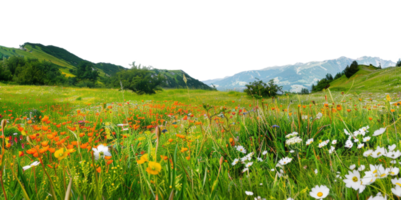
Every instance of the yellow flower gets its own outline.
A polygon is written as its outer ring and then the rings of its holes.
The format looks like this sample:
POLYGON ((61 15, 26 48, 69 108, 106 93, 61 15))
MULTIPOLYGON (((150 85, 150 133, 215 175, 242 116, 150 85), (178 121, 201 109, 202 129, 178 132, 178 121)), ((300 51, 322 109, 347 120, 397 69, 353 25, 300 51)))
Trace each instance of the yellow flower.
POLYGON ((141 141, 146 139, 146 137, 140 137, 139 136, 138 141, 141 141))
POLYGON ((55 151, 54 155, 57 159, 58 157, 58 160, 61 160, 68 156, 68 151, 64 152, 64 149, 62 148, 60 149, 56 151, 55 151))
POLYGON ((161 171, 161 165, 159 163, 150 161, 147 169, 146 170, 149 174, 156 175, 161 171))
POLYGON ((145 155, 141 156, 140 160, 137 161, 138 164, 142 164, 146 162, 147 160, 148 162, 148 154, 143 154, 145 155))
POLYGON ((387 101, 391 101, 391 99, 389 95, 386 96, 387 101))

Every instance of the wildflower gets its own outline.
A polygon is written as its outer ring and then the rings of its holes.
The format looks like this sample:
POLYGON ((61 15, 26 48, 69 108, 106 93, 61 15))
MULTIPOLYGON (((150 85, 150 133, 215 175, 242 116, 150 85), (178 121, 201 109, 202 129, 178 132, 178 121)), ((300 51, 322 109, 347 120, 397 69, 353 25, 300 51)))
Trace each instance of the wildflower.
POLYGON ((253 192, 249 191, 245 191, 246 195, 251 196, 253 195, 253 192))
POLYGON ((161 171, 161 165, 159 163, 150 161, 148 165, 148 168, 146 170, 149 174, 156 175, 161 171))
POLYGON ((362 143, 357 146, 358 150, 359 149, 364 147, 364 144, 362 143))
POLYGON ((145 154, 141 156, 140 160, 137 160, 138 165, 139 164, 142 164, 148 161, 148 154, 145 154))
POLYGON ((396 145, 394 144, 392 145, 390 145, 388 146, 389 152, 393 151, 396 147, 396 145))
POLYGON ((56 151, 55 152, 54 154, 57 159, 58 157, 58 160, 62 160, 63 159, 67 156, 68 156, 68 152, 66 152, 68 151, 64 152, 64 148, 62 148, 56 151))
POLYGON ((388 154, 384 155, 389 158, 396 159, 401 156, 401 153, 398 149, 397 151, 392 151, 386 153, 388 154))
POLYGON ((380 128, 380 129, 375 131, 373 135, 373 136, 377 136, 383 134, 385 132, 386 128, 380 128))
POLYGON ((365 157, 367 157, 373 154, 374 151, 372 150, 368 150, 364 152, 363 155, 365 157))
POLYGON ((328 141, 324 141, 320 143, 319 144, 319 148, 321 148, 327 145, 328 143, 328 141))
POLYGON ((245 165, 247 169, 248 168, 251 166, 252 166, 253 162, 249 162, 251 163, 248 163, 245 165))
POLYGON ((320 186, 316 186, 313 188, 312 189, 310 193, 310 196, 316 199, 323 199, 327 197, 329 193, 329 188, 326 187, 328 186, 322 185, 320 186))
POLYGON ((264 161, 259 157, 256 159, 260 162, 264 161))
POLYGON ((391 189, 392 193, 398 197, 401 197, 401 187, 397 185, 396 184, 395 188, 393 188, 391 189))
POLYGON ((323 115, 323 114, 319 112, 316 116, 316 119, 320 119, 323 115))
POLYGON ((233 166, 237 164, 239 160, 239 159, 236 158, 236 160, 235 158, 232 164, 233 166))
POLYGON ((358 171, 362 171, 365 170, 365 165, 361 165, 358 169, 358 171))
POLYGON ((329 149, 329 154, 331 154, 335 151, 335 147, 331 146, 330 151, 329 149))
POLYGON ((95 160, 98 160, 100 157, 103 158, 106 156, 111 156, 111 152, 110 154, 109 149, 108 147, 103 145, 104 144, 100 144, 97 148, 92 148, 95 158, 95 160))
POLYGON ((266 155, 268 152, 266 150, 262 152, 262 155, 266 155))
POLYGON ((346 187, 351 188, 353 188, 355 190, 359 190, 362 184, 361 183, 360 177, 360 173, 356 170, 352 171, 349 171, 349 174, 344 176, 347 178, 343 181, 346 183, 346 187))
POLYGON ((392 179, 391 180, 392 184, 396 185, 401 186, 401 178, 396 179, 396 178, 392 179))
POLYGON ((345 147, 348 148, 352 148, 353 146, 353 144, 351 140, 347 140, 345 144, 345 147))
POLYGON ((286 142, 286 145, 291 145, 296 144, 302 142, 302 139, 300 137, 296 136, 297 137, 293 137, 287 140, 286 140, 285 144, 286 142))
POLYGON ((36 161, 34 162, 29 165, 23 167, 21 168, 25 171, 31 168, 32 167, 37 166, 41 163, 38 161, 36 161))
POLYGON ((306 142, 306 144, 307 146, 311 144, 314 140, 312 137, 310 140, 309 138, 306 142))
POLYGON ((316 169, 314 170, 315 174, 318 174, 318 170, 316 169))
POLYGON ((277 125, 273 125, 272 128, 279 128, 279 126, 277 125))
POLYGON ((244 147, 242 146, 237 146, 237 150, 241 152, 242 153, 246 153, 246 151, 244 147))
POLYGON ((398 175, 399 171, 399 168, 395 167, 389 167, 391 168, 387 168, 386 171, 387 171, 389 175, 394 176, 398 175))
POLYGON ((364 137, 363 140, 363 142, 367 142, 370 141, 371 137, 367 136, 369 137, 364 137))
POLYGON ((385 151, 384 147, 377 146, 377 149, 373 152, 371 156, 374 158, 377 158, 382 156, 386 154, 386 149, 385 151))
POLYGON ((355 164, 351 165, 349 168, 352 170, 354 170, 356 166, 355 164))
POLYGON ((249 168, 244 168, 242 172, 243 173, 249 171, 249 168))
POLYGON ((337 140, 333 140, 332 143, 333 145, 337 144, 337 140))
POLYGON ((278 167, 279 166, 283 166, 291 162, 292 160, 292 158, 284 157, 286 158, 282 158, 276 166, 278 167))

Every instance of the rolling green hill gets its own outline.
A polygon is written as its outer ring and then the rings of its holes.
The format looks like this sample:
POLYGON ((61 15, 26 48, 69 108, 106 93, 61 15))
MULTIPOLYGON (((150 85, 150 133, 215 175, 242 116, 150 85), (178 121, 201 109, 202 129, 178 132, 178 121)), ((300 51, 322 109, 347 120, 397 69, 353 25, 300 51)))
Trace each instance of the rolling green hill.
POLYGON ((344 74, 342 77, 335 80, 330 83, 330 90, 335 91, 367 91, 376 92, 380 91, 385 92, 390 92, 399 91, 401 86, 401 67, 390 67, 382 69, 379 69, 372 66, 359 65, 359 71, 355 74, 349 78, 346 78, 344 74))
MULTIPOLYGON (((67 77, 72 77, 76 76, 70 72, 76 68, 80 62, 87 61, 62 48, 51 45, 47 46, 40 44, 30 43, 26 43, 17 48, 11 48, 0 46, 0 60, 2 60, 12 56, 21 56, 25 58, 35 58, 41 61, 47 61, 52 63, 56 65, 62 73, 67 77)), ((166 78, 162 85, 163 88, 187 88, 183 80, 183 73, 187 78, 187 84, 189 88, 194 89, 211 89, 211 87, 198 80, 193 78, 181 70, 170 70, 152 69, 155 74, 161 74, 166 78)), ((127 69, 121 66, 108 63, 92 63, 94 68, 99 71, 100 80, 98 80, 98 84, 102 85, 105 80, 110 77, 114 75, 118 72, 127 69)))

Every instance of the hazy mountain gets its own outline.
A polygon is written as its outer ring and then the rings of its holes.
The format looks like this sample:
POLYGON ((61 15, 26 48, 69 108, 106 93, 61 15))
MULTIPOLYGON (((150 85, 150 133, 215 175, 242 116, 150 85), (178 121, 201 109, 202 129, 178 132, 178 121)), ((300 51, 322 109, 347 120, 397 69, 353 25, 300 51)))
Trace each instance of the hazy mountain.
POLYGON ((368 65, 371 64, 375 66, 381 65, 383 68, 391 66, 396 66, 394 62, 388 60, 384 60, 377 57, 369 57, 365 56, 357 59, 354 59, 343 57, 336 59, 321 61, 316 61, 305 63, 298 63, 290 65, 278 66, 270 67, 259 70, 244 71, 231 76, 220 79, 215 79, 204 81, 204 83, 209 85, 214 84, 218 90, 242 90, 245 88, 245 84, 252 82, 257 78, 265 82, 274 79, 276 84, 283 86, 283 90, 299 92, 304 87, 310 89, 312 84, 321 79, 328 73, 332 74, 334 78, 336 73, 340 72, 345 69, 346 66, 351 64, 355 60, 360 64, 368 65))

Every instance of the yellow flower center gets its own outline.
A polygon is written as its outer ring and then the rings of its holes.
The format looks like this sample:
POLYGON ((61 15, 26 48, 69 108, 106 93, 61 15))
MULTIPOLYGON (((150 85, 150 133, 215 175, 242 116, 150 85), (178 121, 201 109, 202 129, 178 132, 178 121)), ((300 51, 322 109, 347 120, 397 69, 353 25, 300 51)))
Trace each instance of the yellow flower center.
POLYGON ((63 153, 59 153, 60 158, 62 155, 63 157, 63 153))
POLYGON ((401 186, 401 183, 396 183, 396 185, 401 186))
POLYGON ((104 155, 104 152, 99 152, 99 155, 102 156, 104 155))
POLYGON ((322 192, 318 192, 317 195, 318 197, 322 197, 323 195, 323 193, 322 192))
POLYGON ((377 170, 376 170, 374 171, 373 172, 373 173, 377 173, 377 170))
POLYGON ((355 176, 351 179, 355 182, 359 181, 357 180, 359 179, 355 176))
POLYGON ((377 155, 380 155, 381 153, 382 152, 378 152, 377 155))
POLYGON ((387 175, 384 173, 380 176, 383 177, 387 175))

